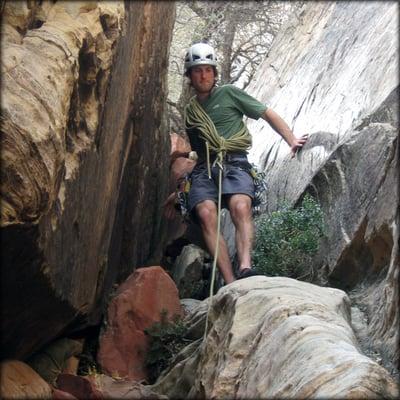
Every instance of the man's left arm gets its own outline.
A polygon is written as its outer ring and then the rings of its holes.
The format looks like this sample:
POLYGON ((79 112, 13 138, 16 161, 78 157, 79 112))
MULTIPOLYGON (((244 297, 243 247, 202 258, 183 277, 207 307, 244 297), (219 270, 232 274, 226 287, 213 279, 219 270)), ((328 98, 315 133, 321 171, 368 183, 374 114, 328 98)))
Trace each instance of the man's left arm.
POLYGON ((291 151, 292 159, 296 154, 300 150, 306 142, 308 138, 307 134, 302 135, 300 138, 295 137, 292 131, 287 124, 275 111, 270 108, 267 108, 261 117, 268 122, 271 127, 285 140, 290 147, 291 151))

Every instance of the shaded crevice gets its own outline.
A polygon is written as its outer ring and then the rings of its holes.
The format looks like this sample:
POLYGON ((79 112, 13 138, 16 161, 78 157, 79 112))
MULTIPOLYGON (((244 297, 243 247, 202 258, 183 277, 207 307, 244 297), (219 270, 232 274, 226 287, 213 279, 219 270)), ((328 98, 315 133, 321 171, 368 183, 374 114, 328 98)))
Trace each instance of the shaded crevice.
POLYGON ((389 266, 391 259, 391 255, 394 243, 391 230, 388 225, 381 225, 379 231, 376 232, 367 240, 366 245, 370 250, 373 259, 372 264, 370 267, 370 274, 375 275, 379 274, 382 270, 387 268, 389 266))
POLYGON ((65 140, 66 142, 66 148, 69 153, 75 153, 77 149, 77 143, 81 139, 78 137, 82 134, 87 137, 92 137, 93 131, 91 134, 87 121, 85 106, 95 102, 102 110, 100 98, 105 89, 107 77, 104 73, 99 74, 100 66, 99 60, 95 53, 91 51, 88 39, 84 39, 78 58, 79 64, 79 77, 73 89, 70 102, 70 107, 65 140), (105 81, 100 85, 98 80, 99 77, 105 81))
POLYGON ((356 131, 360 131, 372 123, 388 123, 397 129, 399 122, 399 106, 398 102, 399 96, 399 86, 397 86, 389 95, 377 110, 372 113, 362 120, 358 126, 354 128, 356 131))
POLYGON ((44 20, 38 19, 33 19, 29 24, 27 28, 27 30, 39 29, 45 22, 44 20))
POLYGON ((2 229, 1 252, 1 262, 2 266, 1 281, 1 319, 9 324, 14 321, 14 325, 25 332, 23 339, 12 330, 2 330, 0 359, 9 358, 20 359, 29 355, 47 342, 49 338, 53 339, 62 331, 66 321, 71 321, 76 314, 70 305, 59 297, 55 297, 51 281, 45 271, 47 267, 43 254, 36 245, 40 240, 39 227, 36 225, 29 227, 12 226, 2 229), (18 295, 18 302, 14 302, 16 291, 18 295), (36 315, 35 319, 30 318, 31 315, 36 315), (45 325, 41 324, 43 320, 47 321, 45 325))
POLYGON ((74 144, 74 139, 78 133, 78 128, 80 120, 80 98, 78 94, 77 86, 75 86, 72 93, 70 102, 69 117, 67 123, 67 128, 65 132, 65 140, 66 148, 67 152, 72 153, 74 152, 75 145, 74 144))
POLYGON ((329 283, 333 286, 348 290, 352 289, 361 282, 375 279, 386 271, 390 262, 390 256, 393 243, 389 228, 384 226, 366 242, 365 235, 368 222, 366 216, 353 236, 349 245, 342 253, 334 269, 328 277, 329 283))

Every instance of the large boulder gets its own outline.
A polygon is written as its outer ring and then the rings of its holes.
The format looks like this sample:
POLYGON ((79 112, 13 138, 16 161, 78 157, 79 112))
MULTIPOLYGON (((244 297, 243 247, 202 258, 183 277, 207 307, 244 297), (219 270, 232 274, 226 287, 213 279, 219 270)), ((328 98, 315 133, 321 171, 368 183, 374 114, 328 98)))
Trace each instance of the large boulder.
POLYGON ((17 360, 6 360, 0 363, 0 371, 1 375, 0 386, 0 397, 3 399, 25 399, 29 400, 34 399, 52 399, 52 389, 49 383, 48 383, 35 372, 29 365, 17 360))
POLYGON ((91 399, 95 400, 110 399, 160 399, 167 399, 167 397, 153 392, 150 387, 131 380, 125 380, 121 378, 113 378, 103 374, 97 373, 90 375, 81 377, 67 374, 60 375, 57 384, 60 389, 53 391, 53 399, 91 399))
POLYGON ((154 267, 139 268, 119 287, 109 306, 106 327, 99 340, 99 350, 97 356, 98 361, 105 374, 139 382, 148 380, 148 371, 146 365, 146 353, 149 348, 149 338, 144 331, 160 320, 164 312, 169 322, 183 314, 178 295, 178 291, 172 279, 161 267, 153 266, 154 267))
POLYGON ((106 398, 103 395, 97 388, 94 382, 87 377, 78 376, 70 374, 60 374, 58 377, 56 387, 61 391, 70 394, 78 399, 83 399, 102 400, 106 398))
POLYGON ((114 284, 120 282, 132 273, 136 265, 148 265, 160 258, 164 239, 161 204, 168 191, 168 156, 169 142, 165 105, 167 61, 174 17, 174 4, 167 2, 22 2, 7 2, 2 5, 2 62, 1 243, 2 357, 25 358, 61 334, 65 334, 99 323, 105 301, 114 284))
POLYGON ((321 204, 325 217, 327 236, 322 242, 314 266, 318 271, 318 282, 348 289, 361 290, 353 295, 368 313, 370 345, 377 346, 386 360, 398 365, 399 350, 398 343, 399 310, 397 306, 399 289, 398 279, 399 269, 398 252, 399 196, 398 89, 398 5, 392 2, 322 2, 306 4, 300 13, 295 15, 276 38, 270 51, 249 88, 249 93, 267 103, 285 119, 297 135, 309 133, 311 138, 296 158, 289 159, 289 148, 265 121, 248 122, 253 136, 253 145, 250 158, 265 170, 269 188, 266 212, 274 211, 284 199, 295 206, 306 192, 313 194, 321 204))
POLYGON ((113 399, 117 400, 126 399, 136 399, 141 400, 150 399, 154 400, 159 399, 168 400, 167 396, 154 392, 149 385, 144 385, 131 380, 126 380, 119 378, 115 378, 102 374, 98 374, 88 379, 93 380, 98 391, 102 393, 103 398, 110 400, 113 399))
POLYGON ((178 288, 180 298, 187 298, 202 299, 205 297, 199 297, 204 294, 202 289, 204 284, 203 279, 203 270, 205 262, 205 251, 193 244, 189 244, 183 248, 180 254, 177 258, 172 269, 172 277, 178 288))
MULTIPOLYGON (((235 282, 222 288, 213 299, 209 317, 209 330, 205 339, 201 339, 186 348, 177 356, 174 364, 159 379, 152 388, 172 398, 243 398, 247 399, 278 398, 397 398, 399 391, 398 385, 384 368, 361 353, 351 325, 349 297, 340 289, 326 288, 288 278, 270 278, 258 276, 235 282)), ((187 318, 192 327, 204 323, 207 313, 207 301, 205 301, 187 318)), ((196 335, 201 338, 202 330, 196 335)))

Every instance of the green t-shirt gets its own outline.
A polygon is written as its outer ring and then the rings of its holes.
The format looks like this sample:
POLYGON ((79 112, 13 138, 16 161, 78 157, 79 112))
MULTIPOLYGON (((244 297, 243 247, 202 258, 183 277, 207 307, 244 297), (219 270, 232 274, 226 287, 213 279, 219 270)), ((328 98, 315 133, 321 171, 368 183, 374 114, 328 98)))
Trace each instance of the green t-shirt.
MULTIPOLYGON (((213 122, 218 133, 222 136, 228 138, 238 132, 244 126, 243 117, 244 115, 250 118, 255 119, 259 119, 268 107, 232 84, 228 84, 219 87, 215 87, 210 95, 205 101, 200 103, 205 111, 213 122)), ((196 129, 189 129, 187 132, 189 137, 192 149, 196 151, 201 157, 204 153, 204 141, 198 137, 198 133, 196 129)))

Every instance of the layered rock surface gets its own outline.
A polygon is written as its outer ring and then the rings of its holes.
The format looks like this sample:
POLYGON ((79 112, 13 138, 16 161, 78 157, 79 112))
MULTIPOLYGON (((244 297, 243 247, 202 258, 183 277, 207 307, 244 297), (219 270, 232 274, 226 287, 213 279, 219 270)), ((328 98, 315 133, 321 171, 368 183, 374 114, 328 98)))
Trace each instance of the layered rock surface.
MULTIPOLYGON (((300 134, 322 131, 332 133, 334 141, 338 142, 347 134, 380 107, 388 97, 398 86, 398 36, 398 5, 394 2, 379 3, 375 2, 310 2, 283 27, 274 40, 272 47, 249 87, 248 92, 266 103, 283 116, 295 133, 300 134)), ((259 164, 272 166, 273 160, 283 158, 288 152, 288 148, 281 145, 281 140, 264 121, 250 121, 249 126, 253 136, 252 159, 259 164)), ((396 118, 398 113, 394 112, 391 117, 396 118)), ((324 154, 322 147, 317 153, 324 154)))
MULTIPOLYGON (((237 281, 221 289, 214 298, 209 320, 210 326, 206 339, 184 349, 177 357, 173 366, 153 385, 154 389, 173 398, 243 398, 248 399, 281 398, 395 398, 398 394, 398 386, 385 369, 361 353, 350 322, 350 300, 342 290, 321 287, 287 278, 252 277, 244 280, 237 281)), ((203 301, 188 318, 193 330, 197 326, 204 326, 207 309, 207 301, 203 301)), ((197 329, 198 337, 202 335, 202 329, 197 329)))
POLYGON ((398 278, 399 270, 398 247, 399 230, 398 73, 398 4, 391 2, 382 3, 368 2, 313 2, 306 5, 300 13, 292 19, 276 38, 270 51, 248 92, 267 103, 285 119, 297 135, 309 132, 310 138, 303 151, 294 159, 289 159, 287 146, 264 121, 248 122, 254 139, 251 158, 266 171, 269 189, 267 211, 274 211, 284 199, 295 206, 306 191, 312 193, 320 202, 325 215, 327 234, 321 245, 314 267, 318 269, 319 282, 349 289, 362 287, 356 296, 368 312, 370 336, 386 358, 397 365, 399 356, 398 341, 399 312, 397 307, 399 291, 398 278))
POLYGON ((28 365, 18 360, 7 360, 0 363, 1 380, 0 383, 0 394, 2 399, 25 399, 29 400, 34 398, 37 399, 48 399, 52 398, 52 387, 45 381, 28 365))
POLYGON ((174 4, 167 2, 6 2, 2 11, 2 126, 1 213, 2 261, 1 265, 2 341, 2 357, 23 358, 59 335, 99 322, 103 304, 114 283, 126 278, 136 267, 159 257, 162 246, 161 202, 167 194, 169 139, 164 116, 168 51, 174 16, 174 4))

